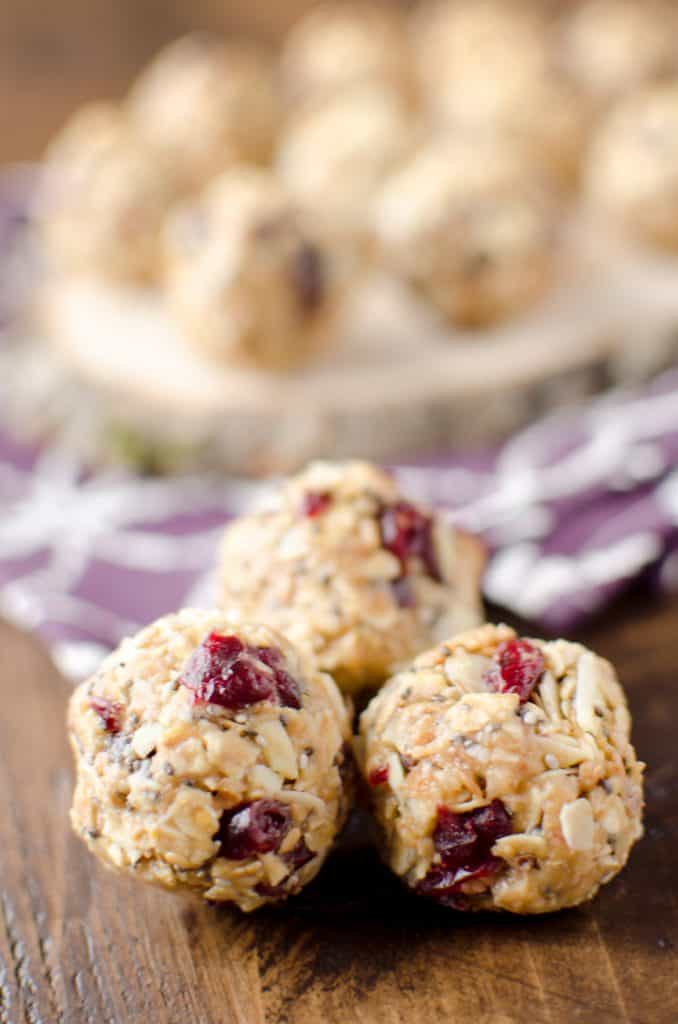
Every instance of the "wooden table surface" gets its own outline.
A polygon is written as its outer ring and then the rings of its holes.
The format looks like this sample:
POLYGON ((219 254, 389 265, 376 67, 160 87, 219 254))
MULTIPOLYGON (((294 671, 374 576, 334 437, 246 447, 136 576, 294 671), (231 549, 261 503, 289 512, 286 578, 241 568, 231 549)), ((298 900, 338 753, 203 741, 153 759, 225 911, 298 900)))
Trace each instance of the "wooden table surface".
POLYGON ((67 815, 72 779, 63 721, 68 688, 36 641, 0 624, 0 790, 0 1024, 341 1024, 345 1022, 423 1024, 619 1024, 674 1024, 678 1019, 678 883, 678 747, 674 719, 678 704, 678 605, 636 599, 615 610, 580 638, 615 661, 630 695, 638 752, 648 762, 646 834, 625 872, 585 908, 534 919, 452 914, 408 896, 379 864, 357 821, 312 886, 285 907, 246 916, 160 892, 102 870, 68 828, 67 815))

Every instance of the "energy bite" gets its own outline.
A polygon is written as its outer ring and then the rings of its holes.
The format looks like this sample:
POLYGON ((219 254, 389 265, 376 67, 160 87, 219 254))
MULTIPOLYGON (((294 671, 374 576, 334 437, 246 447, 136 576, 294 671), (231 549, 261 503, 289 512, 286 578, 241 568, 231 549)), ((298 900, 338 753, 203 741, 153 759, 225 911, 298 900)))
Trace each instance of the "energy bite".
POLYGON ((265 163, 270 159, 279 116, 279 107, 272 64, 265 54, 252 45, 234 44, 207 33, 196 33, 176 41, 161 51, 139 77, 132 89, 127 104, 129 115, 136 129, 149 145, 171 161, 186 190, 199 189, 211 178, 235 163, 244 162, 265 163))
POLYGON ((600 886, 612 879, 626 863, 632 845, 642 834, 642 765, 630 742, 630 718, 623 691, 610 664, 579 644, 520 638, 506 626, 487 625, 460 635, 422 655, 385 685, 362 714, 358 755, 373 797, 376 817, 382 829, 384 856, 395 873, 414 891, 453 909, 543 913, 577 905, 593 897, 600 886))
POLYGON ((50 271, 58 273, 86 271, 116 278, 142 282, 154 278, 160 265, 162 225, 168 209, 177 196, 177 183, 171 168, 160 160, 132 131, 122 111, 113 104, 93 103, 82 108, 71 117, 46 152, 37 201, 35 220, 50 271))
POLYGON ((586 176, 586 188, 589 200, 638 238, 672 249, 678 248, 678 78, 637 91, 612 108, 600 126, 590 150, 586 176))
POLYGON ((294 104, 306 104, 333 95, 350 86, 375 82, 393 86, 405 93, 410 91, 410 57, 403 22, 394 9, 367 3, 344 3, 328 2, 316 6, 293 27, 285 42, 281 57, 282 77, 288 99, 294 104))
POLYGON ((201 197, 180 207, 168 221, 166 233, 166 299, 191 344, 216 361, 281 370, 303 363, 313 352, 329 340, 352 263, 351 256, 303 213, 274 176, 262 170, 241 165, 215 179, 201 197))
POLYGON ((449 320, 463 326, 479 326, 505 319, 532 305, 547 289, 555 276, 555 208, 541 175, 522 147, 496 136, 470 134, 436 137, 387 180, 375 199, 373 221, 375 243, 387 267, 428 300, 449 320))
POLYGON ((483 566, 483 550, 476 540, 451 528, 440 516, 405 499, 389 476, 366 462, 316 463, 286 483, 268 509, 240 518, 227 527, 221 547, 218 574, 221 605, 236 608, 243 617, 269 623, 312 652, 321 668, 331 673, 341 688, 348 692, 379 685, 398 664, 452 632, 475 624, 481 619, 480 578, 483 566))
POLYGON ((123 643, 92 677, 77 688, 69 704, 68 725, 78 775, 70 818, 75 831, 104 864, 172 890, 192 891, 209 900, 233 902, 246 912, 296 893, 317 874, 347 814, 350 796, 350 728, 347 710, 334 683, 283 638, 264 626, 236 626, 224 613, 187 610, 160 619, 123 643))
POLYGON ((399 92, 376 82, 353 86, 315 106, 305 109, 292 120, 281 137, 277 158, 277 169, 292 194, 313 209, 315 215, 330 223, 336 232, 364 232, 371 201, 377 189, 387 175, 408 152, 414 140, 412 117, 399 92))

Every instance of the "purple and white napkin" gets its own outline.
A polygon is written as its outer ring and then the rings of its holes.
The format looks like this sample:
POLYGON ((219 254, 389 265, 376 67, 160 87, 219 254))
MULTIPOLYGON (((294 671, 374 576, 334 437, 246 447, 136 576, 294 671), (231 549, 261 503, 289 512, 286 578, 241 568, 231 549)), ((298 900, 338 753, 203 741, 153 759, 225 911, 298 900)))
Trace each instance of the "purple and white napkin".
MULTIPOLYGON (((637 577, 653 568, 662 587, 678 587, 678 372, 670 371, 641 391, 611 394, 583 408, 547 416, 494 451, 475 456, 451 455, 391 467, 405 491, 448 511, 451 520, 483 537, 491 553, 485 581, 485 596, 549 631, 567 633, 600 609, 637 577)), ((0 614, 21 626, 37 630, 51 646, 61 667, 70 674, 80 674, 123 636, 161 614, 187 604, 210 603, 210 570, 222 524, 262 496, 274 484, 231 479, 220 482, 197 478, 147 479, 115 471, 88 473, 69 453, 54 447, 26 448, 0 432, 0 614)))

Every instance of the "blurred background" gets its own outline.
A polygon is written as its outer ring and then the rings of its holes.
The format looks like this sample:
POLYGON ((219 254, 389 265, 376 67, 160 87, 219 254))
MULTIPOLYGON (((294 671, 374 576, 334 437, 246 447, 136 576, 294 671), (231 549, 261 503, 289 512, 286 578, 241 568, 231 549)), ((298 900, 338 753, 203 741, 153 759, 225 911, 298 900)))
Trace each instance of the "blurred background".
POLYGON ((58 314, 0 334, 0 611, 53 637, 108 647, 118 635, 190 597, 209 568, 223 519, 240 512, 260 484, 239 478, 291 471, 315 456, 367 456, 393 465, 414 496, 448 509, 458 524, 482 535, 492 554, 485 594, 549 630, 574 628, 640 575, 671 590, 678 580, 678 6, 664 0, 448 0, 445 4, 375 3, 331 5, 355 12, 343 55, 343 31, 335 32, 336 12, 289 42, 288 30, 317 5, 308 0, 4 0, 0 6, 0 212, 8 235, 34 218, 38 247, 48 254, 41 277, 20 266, 20 290, 0 223, 0 322, 4 289, 33 311, 47 295, 58 314), (206 79, 223 87, 207 120, 217 158, 173 182, 150 224, 143 220, 201 130, 190 131, 219 89, 198 89, 176 115, 201 62, 215 55, 199 47, 161 56, 159 74, 145 75, 146 103, 126 99, 134 80, 168 43, 196 29, 263 44, 263 82, 274 82, 276 113, 250 208, 235 184, 220 203, 205 199, 216 179, 231 171, 258 86, 218 54, 206 79), (267 363, 255 344, 245 371, 227 346, 215 355, 205 322, 227 323, 241 296, 227 285, 218 294, 204 286, 215 264, 229 281, 231 251, 241 272, 256 339, 280 348, 267 363), (109 530, 117 555, 127 557, 126 531, 166 533, 157 567, 141 542, 135 588, 103 574, 94 594, 86 572, 109 530), (294 348, 315 314, 349 311, 336 344, 294 348), (45 180, 72 173, 79 186, 33 207, 34 168, 53 139, 45 180), (333 59, 355 63, 375 78, 366 83, 322 81, 333 59), (336 295, 334 265, 344 265, 342 228, 354 244, 360 270, 341 279, 336 295), (79 108, 97 99, 125 102, 63 128, 79 108), (360 309, 373 334, 353 333, 355 294, 377 296, 360 309), (75 545, 64 508, 82 527, 82 551, 75 545), (174 589, 159 588, 155 570, 175 573, 174 589), (218 473, 187 485, 171 474, 218 473), (378 6, 395 17, 374 23, 366 12, 378 6), (78 279, 94 268, 84 300, 78 279), (177 324, 170 338, 165 318, 170 308, 177 324), (105 467, 92 481, 83 467, 105 467))
MULTIPOLYGON (((119 0, 115 5, 102 0, 61 0, 56 4, 43 4, 35 0, 4 0, 0 8, 0 87, 3 101, 0 107, 0 161, 35 160, 69 113, 79 105, 95 97, 122 98, 132 78, 162 45, 193 29, 221 30, 277 43, 294 21, 313 6, 313 0, 175 0, 119 0)), ((410 6, 393 0, 393 6, 410 6)))
POLYGON ((312 6, 311 0, 173 0, 120 0, 114 4, 101 0, 61 0, 56 4, 44 4, 36 0, 3 0, 0 10, 0 158, 2 162, 36 159, 69 113, 79 105, 95 97, 123 97, 132 78, 160 47, 186 32, 198 28, 225 30, 276 42, 297 17, 312 6))

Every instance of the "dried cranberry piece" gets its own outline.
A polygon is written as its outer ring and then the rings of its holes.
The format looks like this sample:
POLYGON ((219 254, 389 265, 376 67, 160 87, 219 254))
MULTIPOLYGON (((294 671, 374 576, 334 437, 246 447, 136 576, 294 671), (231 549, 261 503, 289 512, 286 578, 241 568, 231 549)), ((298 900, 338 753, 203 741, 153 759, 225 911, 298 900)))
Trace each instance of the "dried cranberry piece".
POLYGON ((539 649, 528 641, 523 639, 511 639, 500 644, 495 653, 494 657, 497 667, 486 674, 486 682, 491 690, 504 693, 516 693, 519 697, 520 703, 526 702, 543 674, 545 667, 544 657, 539 649))
POLYGON ((304 496, 301 507, 302 514, 309 518, 314 518, 326 511, 333 501, 331 493, 327 492, 319 492, 309 491, 304 496))
POLYGON ((492 876, 501 868, 502 860, 491 853, 494 843, 503 836, 510 834, 512 830, 510 816, 501 800, 495 799, 488 805, 463 814, 453 812, 444 807, 439 808, 436 826, 433 836, 434 845, 440 856, 440 862, 433 865, 417 887, 417 891, 433 898, 445 905, 460 909, 460 897, 463 902, 463 885, 470 881, 492 876))
POLYGON ((222 814, 218 831, 215 838, 220 844, 219 855, 234 860, 243 860, 258 854, 273 852, 277 850, 291 826, 291 814, 287 805, 275 800, 262 799, 254 802, 242 804, 222 814))
POLYGON ((298 297, 299 303, 305 313, 310 314, 316 312, 323 302, 326 286, 326 269, 324 255, 318 246, 310 243, 305 243, 300 246, 295 256, 292 266, 292 279, 298 297))
POLYGON ((122 705, 111 701, 106 698, 98 696, 93 696, 89 698, 89 705, 94 712, 98 715, 106 731, 117 735, 121 730, 121 719, 123 711, 122 705))
POLYGON ((490 858, 473 869, 462 869, 452 870, 439 866, 432 867, 416 888, 419 893, 434 899, 438 902, 453 909, 462 910, 467 909, 468 903, 460 887, 467 882, 493 876, 497 871, 501 863, 499 858, 490 858))
POLYGON ((301 695, 298 683, 287 671, 284 666, 284 658, 281 651, 274 647, 257 647, 253 649, 257 658, 274 671, 276 689, 279 702, 282 706, 297 709, 301 708, 301 695))
POLYGON ((400 563, 403 577, 407 574, 408 562, 411 557, 417 557, 422 561, 429 576, 438 581, 442 579, 434 549, 432 532, 433 518, 405 500, 383 506, 378 514, 382 545, 397 557, 400 563))
POLYGON ((457 814, 444 808, 439 808, 437 822, 433 836, 434 846, 441 856, 441 861, 447 868, 456 870, 471 862, 475 854, 477 845, 477 837, 472 817, 468 815, 457 814))
POLYGON ((194 691, 195 700, 214 704, 233 710, 238 710, 258 702, 265 701, 296 709, 301 708, 301 696, 298 684, 284 668, 284 658, 279 649, 274 647, 257 647, 244 644, 235 635, 224 636, 212 631, 187 660, 180 682, 194 691))
POLYGON ((406 577, 402 576, 391 582, 391 589, 397 603, 401 608, 411 608, 415 607, 416 603, 410 580, 406 577))
POLYGON ((368 782, 371 787, 375 788, 387 782, 389 777, 389 769, 387 765, 383 765, 371 770, 368 775, 368 782))
POLYGON ((486 845, 489 851, 496 841, 512 832, 511 818, 505 806, 498 798, 490 803, 471 812, 474 828, 480 840, 486 845))

